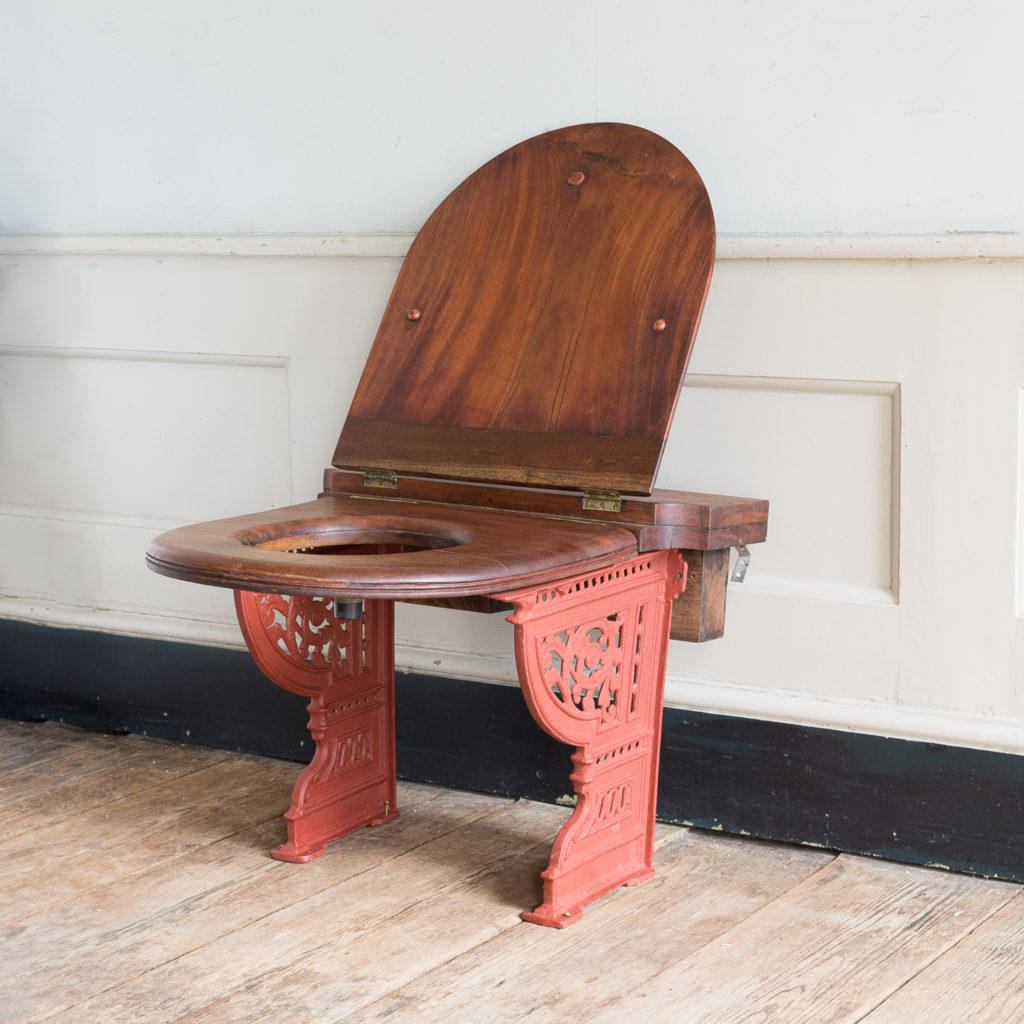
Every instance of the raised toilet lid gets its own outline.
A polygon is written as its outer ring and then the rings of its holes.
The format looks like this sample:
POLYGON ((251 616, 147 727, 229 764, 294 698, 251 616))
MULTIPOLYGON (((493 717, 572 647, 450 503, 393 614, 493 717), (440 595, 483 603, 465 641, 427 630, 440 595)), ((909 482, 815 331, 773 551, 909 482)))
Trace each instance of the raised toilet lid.
POLYGON ((715 236, 711 205, 699 175, 680 151, 653 132, 623 124, 599 123, 561 129, 527 140, 489 161, 454 190, 425 223, 405 258, 337 446, 332 464, 343 469, 383 468, 406 474, 584 490, 601 489, 644 495, 651 491, 705 299, 713 263, 715 236))

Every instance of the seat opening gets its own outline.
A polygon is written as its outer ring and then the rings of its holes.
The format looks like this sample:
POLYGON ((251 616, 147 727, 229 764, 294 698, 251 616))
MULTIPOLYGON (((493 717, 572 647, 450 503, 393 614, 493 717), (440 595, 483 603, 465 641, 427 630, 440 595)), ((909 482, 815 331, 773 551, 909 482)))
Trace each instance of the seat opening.
POLYGON ((296 554, 353 556, 391 554, 450 548, 465 543, 463 538, 453 536, 430 534, 404 529, 363 529, 359 530, 329 530, 310 533, 298 533, 270 538, 243 540, 248 546, 296 554))

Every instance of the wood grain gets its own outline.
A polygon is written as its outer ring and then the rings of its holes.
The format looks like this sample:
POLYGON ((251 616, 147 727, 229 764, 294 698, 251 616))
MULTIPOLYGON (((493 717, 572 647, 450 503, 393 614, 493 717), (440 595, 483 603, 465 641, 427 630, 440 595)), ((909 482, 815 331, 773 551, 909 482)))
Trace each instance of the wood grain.
POLYGON ((460 596, 446 598, 420 599, 406 598, 404 603, 443 608, 487 614, 509 613, 513 607, 506 602, 496 600, 486 596, 460 596))
POLYGON ((693 166, 674 146, 649 131, 621 124, 589 124, 551 132, 522 143, 492 159, 461 184, 430 216, 405 258, 336 449, 333 465, 352 468, 384 467, 447 477, 578 487, 582 482, 636 494, 650 491, 704 303, 713 263, 715 227, 706 191, 693 166))
POLYGON ((138 873, 170 856, 184 856, 226 835, 280 814, 284 810, 276 793, 269 797, 266 788, 248 788, 254 758, 227 759, 143 790, 132 800, 114 800, 56 820, 33 831, 22 833, 0 842, 0 859, 4 864, 5 889, 0 893, 0 923, 10 922, 73 898, 86 888, 107 883, 128 874, 138 873))
POLYGON ((0 738, 0 801, 7 795, 17 796, 21 791, 19 778, 35 783, 41 780, 62 781, 68 773, 74 773, 75 758, 84 759, 85 763, 102 762, 105 752, 115 757, 122 737, 100 732, 91 733, 78 728, 65 728, 56 722, 23 721, 0 719, 0 738), (45 765, 52 760, 67 767, 67 772, 58 777, 46 772, 45 765))
POLYGON ((273 1019, 322 1020, 324 1012, 348 1011, 374 998, 379 977, 408 979, 503 929, 516 926, 522 898, 533 896, 553 838, 565 817, 563 809, 521 802, 361 873, 344 884, 309 896, 207 945, 66 1011, 59 1019, 66 1024, 163 1024, 167 1021, 273 1019), (239 965, 244 965, 244 983, 238 987, 239 965))
POLYGON ((568 435, 535 430, 487 429, 450 424, 437 424, 363 418, 348 414, 338 451, 344 453, 342 465, 357 467, 384 467, 400 474, 418 474, 456 480, 514 482, 537 487, 616 490, 624 493, 647 494, 653 485, 654 473, 645 467, 658 465, 663 443, 657 439, 605 436, 568 435), (641 467, 630 473, 626 468, 635 465, 641 467))
POLYGON ((636 554, 636 539, 630 530, 606 524, 570 522, 539 516, 381 498, 326 496, 315 501, 261 513, 183 527, 161 535, 150 545, 146 563, 155 571, 175 578, 250 591, 360 599, 368 597, 397 598, 488 594, 511 587, 543 583, 612 565, 636 554), (380 554, 345 554, 345 546, 363 549, 368 545, 408 546, 413 550, 380 554))
POLYGON ((1024 898, 1018 896, 969 933, 959 943, 884 1001, 879 1007, 862 1019, 862 1024, 1001 1024, 1024 1020, 1024 898))
MULTIPOLYGON (((584 522, 605 523, 626 527, 636 534, 639 551, 644 552, 672 547, 703 550, 762 542, 766 538, 769 503, 765 500, 722 495, 655 489, 650 496, 625 496, 619 512, 582 508, 581 493, 521 487, 476 484, 449 480, 399 476, 390 496, 417 501, 533 513, 584 522)), ((329 467, 324 474, 324 494, 381 496, 381 489, 365 484, 361 474, 329 467)))
POLYGON ((984 919, 1016 895, 1013 885, 844 855, 690 956, 676 963, 642 986, 609 998, 589 1019, 600 1024, 621 1020, 623 1009, 640 997, 650 1020, 673 1020, 673 1010, 684 1004, 690 1019, 706 1024, 734 1024, 743 1020, 785 1021, 789 1024, 853 1024, 967 935, 979 917, 984 919), (961 912, 965 902, 973 908, 970 916, 961 912))
POLYGON ((503 508, 396 497, 363 491, 351 495, 332 493, 303 504, 182 527, 162 534, 150 544, 146 562, 153 571, 178 579, 243 590, 358 599, 369 597, 412 598, 473 596, 552 581, 615 564, 645 549, 724 547, 765 537, 767 502, 696 495, 682 501, 660 500, 653 511, 641 504, 642 515, 656 520, 650 525, 629 523, 630 503, 622 520, 608 514, 589 517, 511 511, 503 508), (372 544, 405 549, 397 553, 365 554, 372 544))
POLYGON ((183 1018, 180 1024, 234 1024, 237 1020, 261 1019, 266 1013, 277 1019, 332 1021, 362 1020, 363 1008, 379 996, 379 979, 387 978, 389 987, 440 970, 449 958, 506 932, 520 930, 517 899, 548 862, 549 842, 523 848, 510 846, 509 854, 481 865, 476 875, 457 887, 444 892, 436 903, 419 902, 403 905, 396 914, 380 921, 371 942, 364 936, 332 936, 332 949, 339 955, 344 971, 328 960, 304 957, 273 975, 267 975, 240 991, 231 992, 217 1002, 183 1018))
MULTIPOLYGON (((456 801, 444 790, 409 784, 399 784, 400 817, 384 829, 362 831, 328 847, 326 855, 307 865, 295 866, 270 859, 267 850, 281 842, 285 828, 279 818, 224 837, 193 851, 186 859, 166 859, 128 880, 120 879, 83 892, 71 903, 51 908, 21 920, 0 976, 0 997, 15 1001, 26 1019, 49 1016, 130 981, 300 901, 308 899, 482 817, 499 811, 507 801, 468 794, 456 801)), ((264 759, 256 771, 261 785, 276 804, 286 807, 295 766, 264 759)), ((90 1004, 98 1022, 114 1006, 111 998, 103 995, 90 1004)))
MULTIPOLYGON (((352 834, 310 865, 270 861, 265 850, 284 835, 277 811, 286 803, 295 766, 242 755, 205 751, 219 762, 162 784, 130 789, 108 801, 106 813, 41 807, 32 868, 0 842, 0 890, 8 897, 23 886, 37 905, 0 928, 0 1015, 7 1024, 87 1022, 91 1024, 275 1020, 329 1024, 388 1019, 412 1024, 652 1020, 729 1024, 780 1020, 821 1024, 1009 1024, 1024 1013, 1024 906, 1021 886, 659 825, 654 879, 637 888, 610 893, 565 932, 521 923, 517 909, 539 895, 536 875, 567 809, 421 786, 400 786, 401 818, 386 826, 352 834), (207 789, 210 803, 188 821, 177 812, 207 789), (238 821, 257 812, 260 800, 269 820, 241 828, 238 821), (103 828, 118 832, 119 843, 102 837, 103 828)), ((114 737, 0 720, 0 750, 18 750, 18 763, 45 765, 54 789, 94 774, 83 753, 91 745, 116 766, 123 750, 149 747, 155 760, 173 760, 174 745, 133 737, 114 737)))
MULTIPOLYGON (((192 745, 155 744, 137 736, 101 737, 74 745, 49 745, 50 752, 44 761, 1 771, 0 776, 0 839, 36 829, 42 815, 52 825, 61 818, 80 814, 94 807, 102 807, 147 788, 224 760, 225 754, 192 745), (49 767, 59 754, 61 773, 55 775, 49 767)), ((41 733, 75 734, 81 731, 47 722, 33 727, 41 733)))
POLYGON ((686 588, 673 603, 670 631, 670 638, 690 642, 703 642, 724 636, 726 597, 731 552, 728 548, 710 551, 686 550, 680 551, 688 566, 686 588))
MULTIPOLYGON (((709 834, 677 829, 656 853, 656 876, 638 888, 614 892, 588 907, 582 919, 564 932, 538 928, 507 931, 368 1006, 360 1013, 360 1021, 470 1021, 478 1019, 481 992, 486 994, 488 1020, 562 1023, 569 1020, 587 1020, 605 1001, 647 981, 691 952, 696 952, 831 861, 831 853, 726 839, 709 834)), ((645 1016, 645 1020, 698 1020, 694 1017, 645 1016)))
POLYGON ((647 497, 651 492, 704 305, 714 261, 715 229, 709 198, 696 169, 673 145, 648 130, 622 124, 598 123, 565 128, 525 141, 484 164, 441 203, 422 228, 403 263, 350 408, 319 502, 172 530, 153 541, 146 558, 150 569, 174 578, 240 590, 361 600, 371 598, 422 600, 482 597, 606 568, 635 554, 682 547, 702 550, 764 540, 767 502, 694 496, 629 505, 617 520, 579 508, 579 496, 536 497, 538 489, 604 490, 647 497), (388 502, 350 471, 380 470, 427 479, 400 483, 388 502), (458 481, 517 486, 471 489, 458 481), (356 550, 376 545, 378 555, 356 550))

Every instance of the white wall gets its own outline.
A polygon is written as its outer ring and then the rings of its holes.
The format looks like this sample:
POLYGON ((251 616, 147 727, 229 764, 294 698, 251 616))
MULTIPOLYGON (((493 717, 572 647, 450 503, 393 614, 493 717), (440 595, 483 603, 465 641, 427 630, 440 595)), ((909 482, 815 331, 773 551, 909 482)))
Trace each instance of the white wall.
MULTIPOLYGON (((704 326, 658 483, 771 498, 770 541, 756 549, 748 583, 732 589, 726 639, 700 647, 672 644, 668 699, 680 705, 1024 751, 1022 433, 1024 398, 1024 152, 1024 67, 1013 52, 1024 35, 1024 8, 1015 3, 806 3, 346 4, 13 1, 0 8, 0 123, 8 156, 0 168, 0 482, 0 616, 202 642, 239 643, 225 594, 147 574, 141 559, 150 536, 169 525, 306 499, 315 493, 409 236, 452 185, 504 146, 561 124, 598 119, 633 121, 659 131, 690 154, 707 181, 723 236, 704 326)), ((509 626, 499 620, 403 606, 399 623, 399 664, 420 670, 510 682, 509 626)))
POLYGON ((481 2, 477 0, 306 0, 6 0, 0 7, 0 105, 5 153, 0 176, 3 230, 32 233, 215 232, 387 232, 416 231, 439 197, 495 152, 543 130, 585 120, 639 122, 679 144, 702 170, 725 233, 1024 231, 1024 142, 1018 129, 1024 118, 1024 6, 1014 0, 625 0, 481 2))

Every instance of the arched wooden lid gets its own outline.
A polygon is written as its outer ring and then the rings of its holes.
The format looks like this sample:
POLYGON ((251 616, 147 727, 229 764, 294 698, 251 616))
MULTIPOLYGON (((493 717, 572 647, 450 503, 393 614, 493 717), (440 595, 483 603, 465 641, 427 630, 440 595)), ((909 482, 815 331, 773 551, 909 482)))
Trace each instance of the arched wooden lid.
POLYGON ((600 123, 562 129, 525 141, 491 160, 455 189, 427 220, 404 261, 336 449, 333 464, 341 468, 383 468, 403 474, 585 490, 602 489, 642 495, 651 491, 704 303, 714 257, 714 222, 706 190, 694 167, 674 146, 650 131, 622 124, 600 123))

